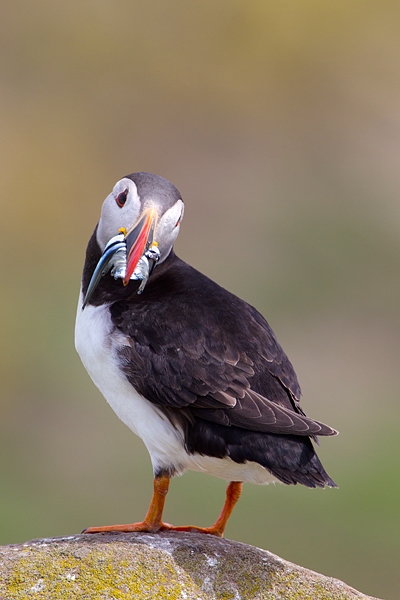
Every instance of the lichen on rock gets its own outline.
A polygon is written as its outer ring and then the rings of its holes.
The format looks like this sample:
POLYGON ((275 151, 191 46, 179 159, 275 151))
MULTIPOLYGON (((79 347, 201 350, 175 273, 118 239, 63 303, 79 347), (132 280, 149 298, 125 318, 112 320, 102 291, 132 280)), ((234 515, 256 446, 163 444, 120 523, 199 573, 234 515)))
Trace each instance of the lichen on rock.
POLYGON ((323 576, 288 562, 266 551, 243 544, 195 533, 166 532, 155 534, 148 533, 79 535, 62 538, 36 540, 23 544, 0 547, 0 600, 58 600, 71 598, 105 600, 195 599, 200 600, 276 600, 348 600, 369 598, 338 580, 323 576))

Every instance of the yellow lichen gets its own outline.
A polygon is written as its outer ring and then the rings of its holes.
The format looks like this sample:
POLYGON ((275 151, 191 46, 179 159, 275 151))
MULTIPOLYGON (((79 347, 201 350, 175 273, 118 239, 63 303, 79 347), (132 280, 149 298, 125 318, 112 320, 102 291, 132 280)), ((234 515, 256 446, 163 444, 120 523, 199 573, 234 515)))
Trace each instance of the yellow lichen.
POLYGON ((28 545, 0 550, 0 556, 4 556, 0 579, 0 600, 60 600, 67 599, 98 600, 136 600, 165 599, 176 600, 309 600, 349 600, 364 597, 341 582, 308 571, 261 550, 237 543, 190 534, 132 535, 99 537, 79 536, 66 540, 56 539, 28 545))
MULTIPOLYGON (((130 556, 121 560, 120 555, 111 544, 94 548, 83 558, 74 555, 72 551, 68 552, 64 548, 61 552, 53 547, 51 553, 43 552, 43 549, 33 548, 24 556, 20 557, 14 565, 7 582, 5 590, 7 600, 20 600, 24 599, 41 600, 71 598, 90 598, 124 600, 144 600, 158 598, 178 599, 183 597, 188 589, 197 587, 186 573, 179 573, 168 555, 160 557, 160 553, 143 547, 143 552, 132 552, 132 549, 126 548, 130 556)), ((203 597, 199 589, 198 598, 203 597)))

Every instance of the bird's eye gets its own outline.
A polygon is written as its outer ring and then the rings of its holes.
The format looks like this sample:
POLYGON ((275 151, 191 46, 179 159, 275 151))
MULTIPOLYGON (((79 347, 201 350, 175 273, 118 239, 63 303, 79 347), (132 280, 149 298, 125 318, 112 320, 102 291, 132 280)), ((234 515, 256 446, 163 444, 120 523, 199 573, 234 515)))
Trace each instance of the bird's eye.
POLYGON ((125 189, 124 191, 119 194, 118 195, 116 198, 116 202, 119 207, 122 208, 125 204, 127 199, 128 193, 128 189, 125 189))

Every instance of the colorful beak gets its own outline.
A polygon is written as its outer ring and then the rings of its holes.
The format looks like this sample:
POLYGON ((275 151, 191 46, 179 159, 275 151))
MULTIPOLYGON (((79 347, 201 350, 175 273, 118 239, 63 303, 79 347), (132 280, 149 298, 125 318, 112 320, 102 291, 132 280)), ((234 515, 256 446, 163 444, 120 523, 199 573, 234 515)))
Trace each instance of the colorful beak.
POLYGON ((103 275, 108 272, 115 263, 116 256, 120 253, 125 253, 125 243, 123 234, 119 232, 119 234, 110 239, 103 253, 103 254, 96 267, 89 283, 83 302, 83 309, 86 306, 93 294, 99 282, 103 275))
POLYGON ((125 238, 127 258, 126 271, 123 281, 124 286, 127 285, 140 259, 153 243, 154 239, 154 232, 157 221, 158 214, 155 208, 149 208, 144 210, 138 221, 136 223, 127 233, 125 238))

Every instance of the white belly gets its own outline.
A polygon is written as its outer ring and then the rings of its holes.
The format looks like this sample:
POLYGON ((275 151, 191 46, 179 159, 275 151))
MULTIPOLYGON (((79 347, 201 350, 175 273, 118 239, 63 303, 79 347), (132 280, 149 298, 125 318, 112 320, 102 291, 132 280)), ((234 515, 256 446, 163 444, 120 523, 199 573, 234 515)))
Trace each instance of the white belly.
POLYGON ((95 307, 89 304, 82 311, 82 293, 78 305, 75 332, 75 346, 85 367, 93 381, 117 415, 131 430, 143 440, 150 455, 154 471, 173 467, 179 475, 187 469, 205 472, 229 481, 245 481, 258 484, 265 484, 276 480, 265 468, 254 462, 239 464, 228 458, 222 459, 187 453, 184 447, 184 436, 181 430, 173 426, 165 415, 154 405, 144 398, 134 389, 118 366, 117 350, 124 345, 128 345, 126 337, 114 327, 111 321, 108 305, 95 307))

